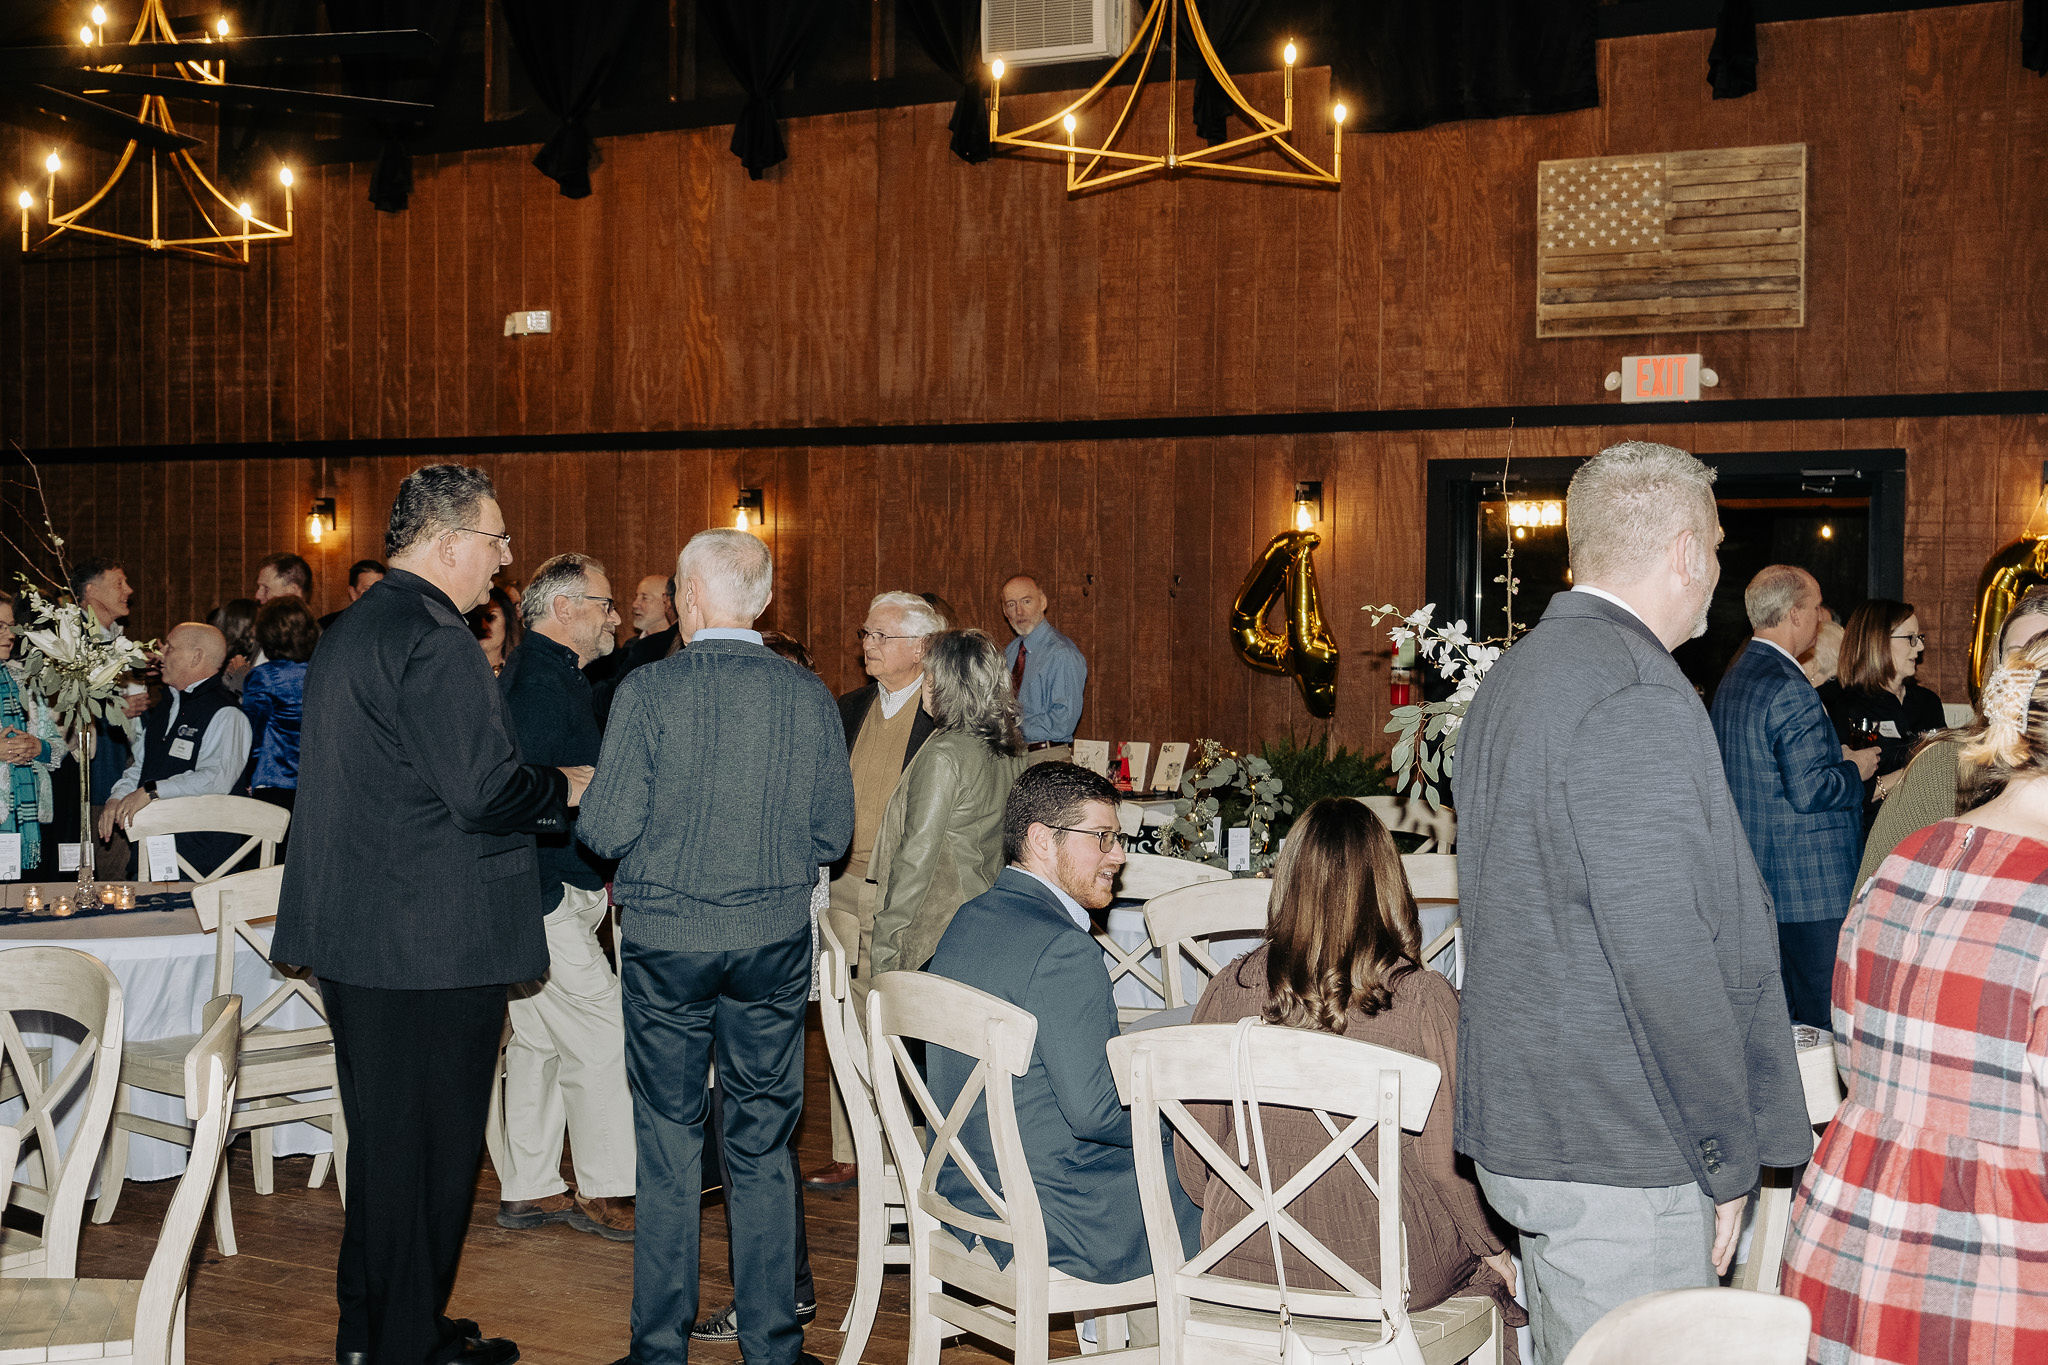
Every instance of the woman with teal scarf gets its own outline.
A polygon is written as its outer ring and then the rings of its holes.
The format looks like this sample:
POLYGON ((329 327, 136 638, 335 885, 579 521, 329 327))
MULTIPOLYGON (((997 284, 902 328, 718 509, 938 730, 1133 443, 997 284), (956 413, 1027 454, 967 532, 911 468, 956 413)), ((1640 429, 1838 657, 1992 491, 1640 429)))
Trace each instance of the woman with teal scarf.
POLYGON ((0 728, 0 834, 19 834, 21 866, 25 870, 37 868, 41 863, 42 827, 53 818, 50 771, 61 762, 65 752, 57 723, 48 706, 23 688, 13 657, 17 648, 16 603, 13 594, 0 591, 0 728))

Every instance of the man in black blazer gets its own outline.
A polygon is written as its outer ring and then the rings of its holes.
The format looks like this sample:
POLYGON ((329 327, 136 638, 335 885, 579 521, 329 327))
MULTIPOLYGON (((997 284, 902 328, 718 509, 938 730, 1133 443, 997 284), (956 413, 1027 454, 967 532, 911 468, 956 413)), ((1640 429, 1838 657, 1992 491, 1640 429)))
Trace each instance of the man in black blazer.
POLYGON ((300 783, 272 955, 316 974, 335 1040, 339 1096, 349 1133, 347 1214, 337 1271, 339 1365, 503 1365, 518 1358, 517 1346, 443 1315, 465 1235, 509 984, 535 979, 548 970, 533 833, 562 831, 591 771, 522 765, 496 682, 462 615, 486 597, 493 573, 511 560, 509 535, 487 474, 455 465, 417 469, 398 490, 385 539, 391 569, 321 639, 306 677, 300 783))

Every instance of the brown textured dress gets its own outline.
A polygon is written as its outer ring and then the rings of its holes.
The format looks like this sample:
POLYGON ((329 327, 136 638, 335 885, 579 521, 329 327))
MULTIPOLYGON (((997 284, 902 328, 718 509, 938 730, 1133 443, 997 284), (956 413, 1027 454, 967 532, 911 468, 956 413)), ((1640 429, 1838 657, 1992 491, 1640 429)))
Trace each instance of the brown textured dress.
MULTIPOLYGON (((1421 1134, 1402 1134, 1402 1190, 1410 1265, 1410 1309, 1426 1309, 1460 1293, 1494 1296, 1511 1328, 1528 1320, 1495 1273, 1478 1258, 1503 1250, 1474 1181, 1456 1167, 1449 1109, 1455 1082, 1458 995, 1448 981, 1434 972, 1420 969, 1398 978, 1390 1006, 1373 1017, 1352 1009, 1344 1036, 1424 1058, 1442 1067, 1443 1079, 1421 1134)), ((1289 1208, 1308 1231, 1368 1279, 1379 1284, 1378 1200, 1347 1163, 1339 1162, 1289 1208)), ((1267 948, 1263 945, 1218 973, 1197 1004, 1192 1023, 1229 1023, 1262 1013, 1269 997, 1266 981, 1267 948)), ((1329 1138, 1311 1113, 1261 1107, 1274 1186, 1300 1171, 1329 1138)), ((1176 1140, 1176 1163, 1183 1186, 1202 1211, 1202 1236, 1205 1247, 1246 1214, 1247 1207, 1184 1142, 1176 1140)), ((1269 1284, 1275 1281, 1269 1240, 1259 1235, 1221 1260, 1218 1273, 1269 1284)), ((1190 1111, 1227 1152, 1236 1150, 1230 1105, 1188 1105, 1190 1111)), ((1320 1289, 1339 1287, 1283 1242, 1289 1285, 1320 1289)), ((1371 1106, 1370 1078, 1361 1077, 1361 1094, 1353 1103, 1371 1106)), ((1376 1134, 1368 1134, 1360 1148, 1370 1170, 1376 1134)), ((1504 1337, 1508 1360, 1515 1360, 1512 1332, 1504 1337)))

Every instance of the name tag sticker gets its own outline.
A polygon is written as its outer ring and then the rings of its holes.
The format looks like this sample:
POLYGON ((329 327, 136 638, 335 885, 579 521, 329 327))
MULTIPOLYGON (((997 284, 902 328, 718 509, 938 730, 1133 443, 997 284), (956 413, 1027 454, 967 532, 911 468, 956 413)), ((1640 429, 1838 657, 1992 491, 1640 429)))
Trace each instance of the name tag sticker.
POLYGON ((174 882, 180 880, 180 875, 175 835, 151 835, 146 841, 147 864, 149 880, 157 882, 174 882))
POLYGON ((1901 737, 1897 724, 1889 719, 1879 723, 1878 733, 1885 738, 1897 739, 1901 737))
POLYGON ((0 880, 17 881, 21 878, 21 837, 19 833, 0 834, 0 880))
POLYGON ((80 843, 59 843, 58 848, 58 871, 63 872, 76 872, 80 865, 80 843))
POLYGON ((182 760, 191 758, 195 750, 191 739, 179 739, 172 742, 167 749, 171 758, 182 760))

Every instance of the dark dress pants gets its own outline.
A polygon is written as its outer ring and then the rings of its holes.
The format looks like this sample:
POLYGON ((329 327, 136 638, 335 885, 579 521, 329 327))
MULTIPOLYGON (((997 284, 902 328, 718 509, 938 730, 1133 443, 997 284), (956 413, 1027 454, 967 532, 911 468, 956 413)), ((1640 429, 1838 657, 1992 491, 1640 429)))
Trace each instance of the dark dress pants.
MULTIPOLYGON (((795 1264, 795 1299, 799 1305, 817 1303, 815 1285, 809 1257, 801 1178, 799 1173, 795 1183, 796 1213, 794 1256, 795 1264)), ((710 1149, 720 1191, 730 1188, 731 1178, 725 1159, 723 1146, 716 1136, 723 1128, 722 1086, 712 1086, 710 1093, 710 1109, 705 1144, 710 1149)), ((738 1243, 731 1236, 730 1209, 728 1205, 728 1269, 734 1283, 738 1284, 738 1272, 735 1260, 738 1243)), ((793 1130, 788 1152, 792 1172, 800 1172, 797 1132, 793 1130)))
POLYGON ((1778 924, 1781 953, 1781 968, 1792 1022, 1801 1023, 1825 1030, 1832 1030, 1831 1005, 1832 985, 1840 933, 1846 918, 1842 917, 1815 921, 1778 924))
POLYGON ((319 983, 336 1046, 338 1089, 348 1130, 348 1198, 336 1279, 339 1308, 337 1352, 367 1352, 371 1365, 439 1365, 462 1347, 444 1315, 468 1227, 507 993, 504 985, 436 990, 391 990, 323 981, 319 983))
POLYGON ((785 940, 761 948, 719 952, 680 952, 646 947, 627 937, 622 952, 627 1071, 634 1102, 637 1166, 632 1356, 639 1365, 678 1365, 688 1359, 690 1328, 697 1318, 702 1177, 710 1063, 715 1058, 723 1097, 722 1149, 730 1179, 726 1191, 742 1357, 751 1365, 795 1365, 803 1344, 792 1292, 798 1212, 796 1175, 788 1150, 801 1115, 804 1071, 804 1019, 810 980, 811 934, 807 925, 785 940))

